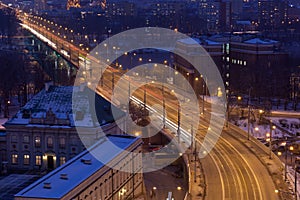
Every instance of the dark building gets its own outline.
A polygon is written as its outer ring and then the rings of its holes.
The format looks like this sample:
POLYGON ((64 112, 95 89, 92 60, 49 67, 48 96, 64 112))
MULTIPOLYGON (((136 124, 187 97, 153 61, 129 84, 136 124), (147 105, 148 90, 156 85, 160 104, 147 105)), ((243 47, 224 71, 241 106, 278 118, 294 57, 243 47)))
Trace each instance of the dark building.
POLYGON ((287 52, 283 52, 278 41, 255 38, 253 39, 247 40, 240 42, 232 42, 230 45, 230 86, 231 92, 238 94, 247 94, 250 87, 252 96, 263 97, 285 97, 288 95, 286 91, 289 84, 288 81, 289 77, 288 56, 287 52))
MULTIPOLYGON (((230 37, 226 35, 216 35, 207 39, 195 39, 194 43, 183 40, 178 41, 176 48, 189 55, 194 60, 192 52, 194 45, 199 44, 207 51, 212 58, 218 68, 223 79, 226 91, 232 94, 248 94, 250 87, 251 89, 251 96, 255 97, 280 97, 284 98, 289 96, 289 95, 286 89, 290 87, 289 79, 290 73, 290 69, 288 63, 288 54, 284 52, 279 41, 249 37, 248 35, 240 36, 234 36, 230 37)), ((174 56, 174 68, 176 69, 186 77, 195 90, 201 93, 205 92, 202 88, 202 82, 201 75, 197 74, 193 69, 193 66, 179 56, 174 56)))
POLYGON ((220 3, 220 21, 220 30, 223 31, 227 32, 231 31, 232 19, 232 9, 233 9, 232 5, 235 5, 229 0, 221 0, 220 3))
POLYGON ((290 98, 293 102, 294 109, 296 110, 297 105, 300 99, 300 73, 292 73, 290 77, 290 83, 291 89, 290 98))
POLYGON ((282 29, 287 26, 288 20, 288 4, 286 0, 259 0, 258 2, 259 16, 258 22, 260 30, 265 31, 272 31, 282 29))
MULTIPOLYGON (((199 52, 195 52, 199 46, 199 44, 206 50, 213 60, 218 68, 226 86, 226 66, 224 60, 224 46, 222 43, 216 42, 206 39, 202 39, 194 38, 193 40, 189 39, 183 39, 178 41, 176 45, 176 51, 186 54, 190 61, 198 59, 199 52)), ((189 82, 194 89, 197 94, 202 94, 208 91, 204 88, 206 82, 210 80, 203 80, 203 76, 196 71, 192 65, 187 61, 181 57, 175 54, 174 59, 174 68, 182 74, 189 82)), ((180 87, 186 87, 183 85, 177 85, 182 82, 176 82, 176 74, 173 83, 180 87)), ((210 91, 212 95, 216 95, 218 91, 210 91)), ((206 59, 204 56, 204 60, 206 59)))

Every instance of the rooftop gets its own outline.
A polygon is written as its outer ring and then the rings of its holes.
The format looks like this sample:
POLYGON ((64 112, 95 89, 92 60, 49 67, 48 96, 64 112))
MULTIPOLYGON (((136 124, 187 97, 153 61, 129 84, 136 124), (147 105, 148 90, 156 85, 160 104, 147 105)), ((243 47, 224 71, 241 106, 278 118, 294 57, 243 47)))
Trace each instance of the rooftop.
POLYGON ((278 43, 278 41, 267 39, 253 38, 255 39, 252 39, 244 41, 244 43, 251 44, 259 44, 272 45, 278 43))
POLYGON ((17 112, 15 116, 5 123, 5 126, 14 124, 14 125, 37 126, 55 126, 74 127, 75 121, 77 126, 93 127, 98 125, 102 125, 113 122, 114 118, 111 112, 111 109, 117 109, 119 115, 116 117, 122 117, 125 113, 97 94, 93 95, 95 93, 86 87, 84 89, 80 86, 51 86, 47 89, 44 89, 36 95, 22 108, 17 112), (91 98, 95 98, 95 104, 96 116, 94 117, 90 104, 91 98), (77 100, 72 102, 72 95, 75 91, 77 100))
POLYGON ((131 136, 119 135, 110 135, 106 137, 101 139, 94 145, 87 150, 78 155, 64 164, 35 182, 18 193, 14 197, 31 198, 40 198, 55 199, 59 199, 74 189, 81 183, 86 180, 95 173, 103 167, 104 167, 104 163, 108 163, 139 139, 131 136), (107 161, 103 163, 96 159, 93 155, 97 155, 102 160, 107 161), (120 148, 112 148, 111 143, 115 145, 120 148), (90 161, 86 165, 83 160, 90 161), (110 150, 108 154, 108 149, 110 150))
POLYGON ((205 45, 221 45, 221 43, 207 39, 199 38, 201 39, 197 38, 184 38, 186 39, 181 39, 177 41, 179 42, 186 45, 198 45, 196 44, 205 45))

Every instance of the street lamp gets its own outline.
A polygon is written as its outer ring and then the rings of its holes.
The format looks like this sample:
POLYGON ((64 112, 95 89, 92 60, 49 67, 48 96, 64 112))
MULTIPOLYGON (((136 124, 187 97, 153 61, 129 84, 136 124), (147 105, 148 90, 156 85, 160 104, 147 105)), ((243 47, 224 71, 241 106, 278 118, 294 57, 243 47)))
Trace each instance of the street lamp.
MULTIPOLYGON (((295 158, 294 160, 294 186, 295 198, 296 200, 298 199, 297 188, 297 166, 298 164, 295 158)), ((290 146, 289 149, 291 153, 291 162, 293 159, 294 153, 293 155, 294 147, 292 146, 290 146)), ((292 162, 291 163, 292 165, 292 162)))
POLYGON ((269 148, 270 150, 269 155, 269 159, 272 159, 272 130, 275 130, 276 128, 276 126, 274 125, 272 125, 272 121, 270 120, 269 122, 270 126, 269 141, 269 148))
POLYGON ((249 89, 248 104, 248 120, 247 135, 247 139, 250 140, 250 112, 251 108, 250 105, 251 101, 250 103, 251 99, 250 97, 251 93, 251 88, 249 89))
MULTIPOLYGON (((266 141, 269 142, 269 147, 271 150, 272 152, 271 143, 271 134, 270 133, 266 133, 266 141)), ((270 153, 270 160, 271 158, 271 151, 270 153)))

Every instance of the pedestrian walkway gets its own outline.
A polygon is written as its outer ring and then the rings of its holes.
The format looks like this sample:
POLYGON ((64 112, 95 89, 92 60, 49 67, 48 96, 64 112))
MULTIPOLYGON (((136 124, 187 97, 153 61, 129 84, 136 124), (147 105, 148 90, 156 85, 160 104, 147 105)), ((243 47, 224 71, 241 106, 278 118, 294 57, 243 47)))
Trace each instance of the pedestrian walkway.
POLYGON ((185 198, 185 200, 200 200, 204 199, 205 195, 205 179, 201 164, 200 165, 200 161, 197 155, 195 156, 194 151, 193 153, 190 149, 188 150, 187 150, 186 154, 189 164, 188 163, 189 187, 189 192, 185 198))

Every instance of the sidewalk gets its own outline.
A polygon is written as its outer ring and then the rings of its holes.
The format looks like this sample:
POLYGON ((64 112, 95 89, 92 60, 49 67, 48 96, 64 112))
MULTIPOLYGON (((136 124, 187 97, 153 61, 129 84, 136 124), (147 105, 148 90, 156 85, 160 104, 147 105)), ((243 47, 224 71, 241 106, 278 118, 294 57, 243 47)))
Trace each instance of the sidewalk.
POLYGON ((199 159, 197 155, 195 158, 195 154, 189 149, 186 153, 189 161, 188 167, 189 181, 188 179, 189 185, 189 192, 188 196, 186 196, 185 200, 200 200, 204 199, 205 195, 205 187, 206 189, 205 179, 202 167, 199 159))
MULTIPOLYGON (((289 188, 289 192, 295 193, 293 192, 295 192, 295 169, 294 171, 293 167, 289 166, 287 168, 287 176, 289 183, 290 187, 289 188)), ((297 198, 298 200, 300 196, 300 183, 298 180, 297 182, 297 188, 299 188, 296 192, 297 192, 297 198)), ((298 174, 297 172, 297 177, 296 179, 298 179, 298 174)))

